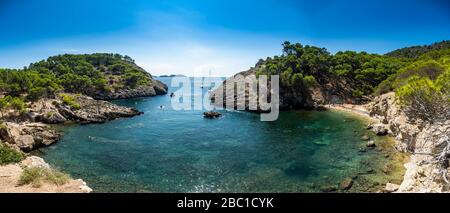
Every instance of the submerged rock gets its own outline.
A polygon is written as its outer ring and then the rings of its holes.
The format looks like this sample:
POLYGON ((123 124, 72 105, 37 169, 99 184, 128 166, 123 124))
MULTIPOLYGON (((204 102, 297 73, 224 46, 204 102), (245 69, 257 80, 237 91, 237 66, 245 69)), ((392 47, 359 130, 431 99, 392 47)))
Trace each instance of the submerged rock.
POLYGON ((337 191, 337 187, 332 185, 330 186, 324 186, 320 188, 321 192, 333 192, 337 191))
POLYGON ((370 137, 366 134, 364 134, 361 138, 361 140, 366 141, 370 140, 370 137))

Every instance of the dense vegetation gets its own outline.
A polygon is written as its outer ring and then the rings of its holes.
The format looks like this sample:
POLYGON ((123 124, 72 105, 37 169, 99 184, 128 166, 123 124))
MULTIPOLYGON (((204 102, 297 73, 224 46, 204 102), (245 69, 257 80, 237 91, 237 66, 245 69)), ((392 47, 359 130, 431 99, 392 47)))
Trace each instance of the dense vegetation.
POLYGON ((61 91, 90 95, 125 88, 135 88, 141 85, 147 85, 151 83, 151 76, 135 64, 133 59, 127 56, 123 56, 118 54, 108 54, 98 53, 96 54, 74 55, 69 54, 50 57, 48 59, 33 63, 21 70, 9 69, 0 69, 0 93, 5 96, 18 97, 29 100, 35 100, 39 98, 53 96, 56 92, 61 91))
POLYGON ((304 46, 298 43, 283 42, 283 55, 259 61, 256 66, 256 74, 280 75, 281 86, 293 90, 299 91, 317 84, 325 84, 330 81, 345 81, 353 91, 352 97, 357 98, 372 95, 378 95, 392 91, 395 91, 400 102, 407 112, 412 113, 425 120, 446 119, 450 117, 449 111, 450 107, 450 40, 428 46, 424 46, 401 49, 386 55, 371 54, 364 52, 347 51, 330 54, 326 49, 312 46, 304 46))
POLYGON ((446 41, 438 42, 431 45, 416 46, 403 48, 387 53, 386 55, 391 57, 408 58, 417 58, 431 51, 437 50, 448 49, 450 48, 450 41, 448 40, 446 41))
POLYGON ((450 119, 450 55, 448 49, 446 50, 434 51, 421 56, 419 60, 400 70, 394 75, 385 81, 382 86, 386 86, 390 89, 395 90, 400 102, 408 114, 414 115, 420 119, 432 122, 450 119))
POLYGON ((298 43, 292 44, 286 41, 283 45, 283 55, 270 58, 270 57, 265 60, 260 60, 257 65, 260 67, 257 71, 257 75, 264 74, 280 74, 281 85, 285 87, 308 87, 316 83, 324 83, 331 78, 336 78, 345 79, 353 84, 354 94, 355 97, 371 94, 378 85, 383 81, 403 67, 410 63, 411 59, 402 59, 363 52, 357 52, 351 51, 339 52, 333 55, 328 52, 325 48, 320 48, 308 45, 304 46, 298 43))

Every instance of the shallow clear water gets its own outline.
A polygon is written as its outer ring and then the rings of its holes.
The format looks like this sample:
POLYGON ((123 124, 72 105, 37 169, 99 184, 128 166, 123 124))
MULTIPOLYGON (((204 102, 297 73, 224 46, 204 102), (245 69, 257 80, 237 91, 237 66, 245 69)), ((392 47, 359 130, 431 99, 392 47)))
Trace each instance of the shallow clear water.
MULTIPOLYGON (((399 182, 401 178, 401 163, 403 158, 395 154, 390 145, 388 138, 377 138, 377 148, 361 152, 360 148, 365 148, 365 143, 360 138, 362 134, 366 133, 364 120, 346 113, 330 111, 323 112, 307 111, 298 111, 282 112, 276 122, 261 122, 257 113, 226 111, 220 119, 210 120, 204 119, 201 111, 175 111, 169 108, 170 96, 156 97, 114 101, 118 104, 135 107, 146 113, 140 116, 112 121, 104 124, 82 125, 73 125, 62 127, 65 136, 59 143, 41 150, 42 157, 51 164, 76 178, 83 178, 95 192, 319 192, 338 185, 344 178, 355 177, 355 184, 350 191, 374 191, 383 187, 386 182, 399 182), (160 104, 167 107, 163 110, 159 109, 160 104), (382 171, 388 166, 390 171, 382 171)), ((169 84, 170 80, 166 78, 162 80, 169 84)))

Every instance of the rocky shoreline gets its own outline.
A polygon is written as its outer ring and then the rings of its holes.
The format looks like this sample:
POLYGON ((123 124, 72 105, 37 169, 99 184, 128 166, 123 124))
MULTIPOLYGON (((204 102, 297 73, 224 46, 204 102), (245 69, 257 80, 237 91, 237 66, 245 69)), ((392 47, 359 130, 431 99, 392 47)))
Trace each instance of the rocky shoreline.
MULTIPOLYGON (((143 113, 134 108, 119 106, 106 101, 96 100, 88 96, 77 94, 63 93, 54 98, 45 98, 29 104, 27 113, 8 112, 3 118, 5 119, 0 128, 0 140, 8 146, 26 153, 36 149, 54 144, 62 137, 61 133, 54 129, 49 125, 56 124, 76 123, 80 124, 103 123, 114 119, 137 116, 143 113)), ((20 163, 0 166, 0 173, 1 183, 0 192, 63 192, 88 193, 92 191, 83 180, 79 179, 75 180, 71 179, 66 184, 59 186, 49 184, 45 184, 37 189, 30 186, 19 186, 16 184, 24 169, 30 167, 38 167, 51 168, 42 158, 26 154, 29 156, 20 163)), ((141 94, 147 96, 149 95, 141 94)))
POLYGON ((119 106, 106 101, 96 100, 87 96, 76 94, 64 94, 65 97, 70 96, 77 105, 76 107, 65 104, 63 98, 46 99, 42 99, 31 104, 27 113, 18 117, 13 115, 3 123, 3 127, 0 130, 0 140, 10 144, 25 152, 29 152, 35 149, 56 143, 61 137, 60 133, 49 126, 48 124, 55 124, 74 123, 81 124, 102 123, 119 118, 136 116, 143 113, 134 108, 119 106))
POLYGON ((443 122, 428 123, 409 116, 403 112, 396 102, 394 93, 388 93, 374 98, 372 102, 366 105, 371 116, 379 120, 382 125, 387 129, 388 133, 396 139, 396 149, 401 152, 406 152, 411 153, 410 160, 405 166, 406 170, 402 184, 398 188, 397 192, 449 192, 449 185, 445 180, 444 176, 450 176, 449 171, 441 166, 435 159, 437 150, 444 144, 448 143, 450 132, 450 119, 443 122))
POLYGON ((326 108, 336 110, 357 114, 369 118, 372 124, 367 128, 371 128, 377 134, 387 134, 395 138, 395 147, 397 151, 410 154, 410 159, 404 166, 406 170, 402 183, 399 185, 391 183, 387 183, 384 192, 449 192, 449 185, 444 181, 441 173, 439 173, 440 165, 434 161, 434 157, 432 154, 439 144, 445 142, 450 134, 450 120, 443 123, 430 124, 421 121, 415 120, 407 116, 395 102, 395 93, 387 93, 373 99, 370 103, 363 105, 341 104, 337 105, 335 104, 325 105, 326 108))

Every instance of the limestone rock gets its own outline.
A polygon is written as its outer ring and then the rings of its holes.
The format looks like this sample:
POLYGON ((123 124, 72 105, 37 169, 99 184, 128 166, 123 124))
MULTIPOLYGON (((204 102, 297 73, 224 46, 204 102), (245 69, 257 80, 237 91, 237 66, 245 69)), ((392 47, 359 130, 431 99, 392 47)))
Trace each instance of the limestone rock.
POLYGON ((396 192, 399 188, 400 186, 396 184, 388 183, 387 183, 384 191, 386 192, 393 193, 391 192, 396 192))
POLYGON ((30 156, 28 157, 20 163, 23 168, 29 168, 34 167, 45 168, 49 169, 50 168, 49 164, 44 161, 45 160, 41 158, 36 156, 30 156))
MULTIPOLYGON (((417 118, 411 117, 404 113, 396 103, 394 93, 388 93, 374 98, 372 102, 366 105, 371 116, 381 121, 383 126, 385 123, 390 133, 396 137, 396 143, 395 148, 400 151, 416 153, 433 153, 436 149, 438 144, 444 144, 449 137, 450 133, 450 119, 443 121, 436 121, 432 124, 424 122, 417 118)), ((406 170, 403 181, 398 188, 397 192, 448 192, 449 188, 442 179, 442 175, 438 171, 441 165, 437 165, 430 155, 418 154, 411 154, 409 162, 405 164, 406 170)))
POLYGON ((67 121, 70 121, 82 124, 97 123, 103 123, 107 121, 123 117, 130 117, 141 114, 143 113, 134 108, 119 106, 109 102, 100 100, 96 100, 88 96, 73 94, 65 94, 73 97, 78 105, 80 106, 79 109, 73 109, 65 104, 60 98, 52 99, 42 99, 35 103, 32 108, 32 112, 39 114, 36 118, 36 120, 46 123, 52 124, 57 123, 63 123, 67 121))
POLYGON ((41 123, 27 123, 29 122, 20 123, 4 122, 4 128, 1 128, 0 133, 0 139, 19 148, 23 151, 28 152, 43 146, 47 146, 52 144, 56 142, 60 139, 61 135, 60 133, 46 125, 41 123))
POLYGON ((22 150, 26 152, 32 151, 35 144, 34 138, 30 135, 20 135, 15 138, 15 144, 22 150))

